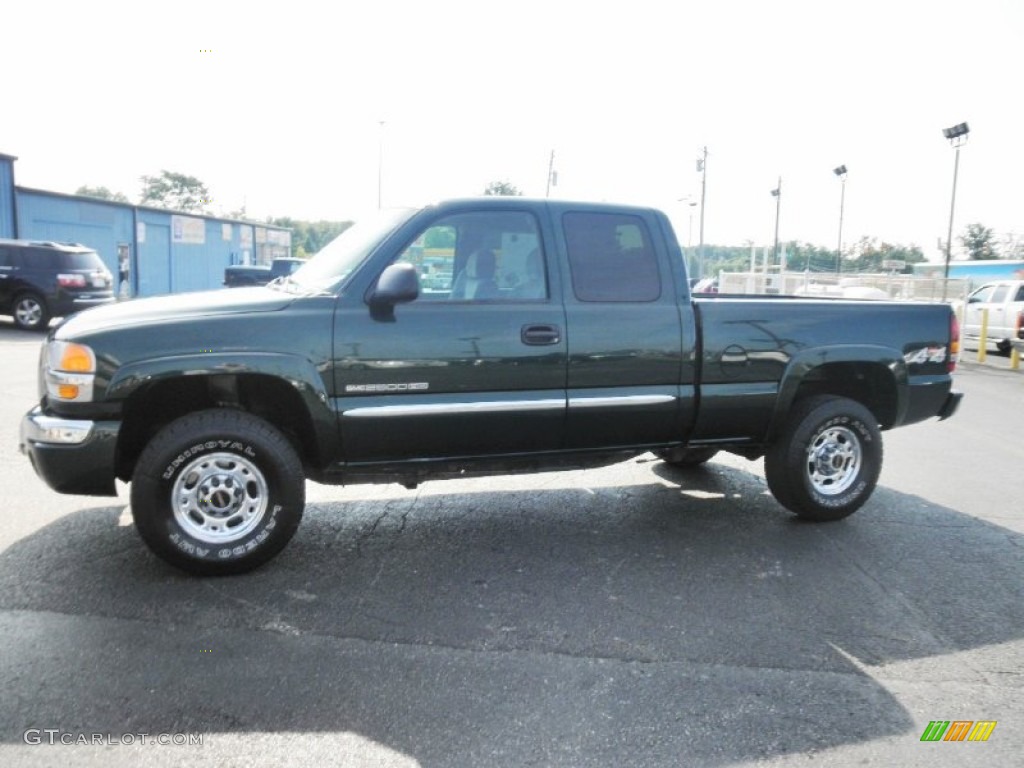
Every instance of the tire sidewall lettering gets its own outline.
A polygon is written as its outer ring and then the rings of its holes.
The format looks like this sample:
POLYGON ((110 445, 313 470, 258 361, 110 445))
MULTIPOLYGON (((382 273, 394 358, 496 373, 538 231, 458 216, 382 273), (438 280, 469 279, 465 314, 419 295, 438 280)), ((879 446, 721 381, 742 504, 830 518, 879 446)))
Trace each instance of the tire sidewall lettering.
POLYGON ((833 426, 846 426, 856 431, 863 443, 872 443, 873 439, 870 432, 860 419, 845 415, 840 415, 829 419, 822 423, 815 429, 813 434, 815 439, 824 431, 833 426))
POLYGON ((160 478, 164 480, 171 480, 179 467, 191 458, 205 452, 217 450, 237 452, 251 459, 257 459, 257 453, 253 447, 240 441, 220 439, 222 440, 209 440, 203 443, 198 443, 183 451, 168 464, 160 478))
POLYGON ((818 492, 808 483, 808 489, 815 497, 816 503, 824 507, 833 508, 838 508, 843 507, 856 499, 866 490, 868 485, 865 480, 859 479, 851 489, 839 496, 835 497, 824 496, 818 492))

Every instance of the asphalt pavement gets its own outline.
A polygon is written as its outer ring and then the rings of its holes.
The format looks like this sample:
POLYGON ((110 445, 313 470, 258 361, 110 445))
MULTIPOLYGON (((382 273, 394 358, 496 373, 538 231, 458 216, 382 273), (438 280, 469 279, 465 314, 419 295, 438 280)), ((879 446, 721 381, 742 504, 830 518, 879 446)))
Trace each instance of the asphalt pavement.
POLYGON ((16 449, 18 420, 34 399, 39 338, 0 325, 0 495, 0 765, 704 766, 1012 766, 1024 755, 1024 530, 1019 479, 1024 457, 1023 374, 964 361, 957 385, 968 394, 957 416, 885 433, 886 461, 879 488, 866 507, 844 522, 821 525, 800 523, 769 496, 760 463, 726 455, 697 470, 679 471, 646 456, 604 469, 428 483, 413 491, 396 486, 308 487, 309 504, 298 534, 281 556, 253 574, 202 580, 178 573, 149 554, 133 529, 126 489, 111 499, 59 495, 46 488, 16 449), (921 742, 923 731, 934 721, 996 721, 987 742, 921 742), (202 738, 202 744, 151 744, 161 734, 173 739, 202 738))

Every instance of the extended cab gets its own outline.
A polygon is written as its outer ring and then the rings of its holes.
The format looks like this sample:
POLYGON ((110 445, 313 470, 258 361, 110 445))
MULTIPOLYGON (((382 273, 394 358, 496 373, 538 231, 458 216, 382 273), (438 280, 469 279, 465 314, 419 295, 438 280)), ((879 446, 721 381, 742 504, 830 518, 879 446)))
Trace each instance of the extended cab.
POLYGON ((958 341, 956 320, 948 305, 781 298, 691 298, 682 252, 665 215, 653 209, 505 197, 451 201, 417 210, 391 211, 350 228, 295 274, 265 287, 147 299, 81 313, 52 330, 41 355, 40 401, 22 420, 21 447, 50 487, 65 493, 114 495, 116 478, 131 482, 131 507, 138 531, 153 552, 184 570, 207 574, 245 571, 270 559, 287 544, 303 515, 305 478, 327 483, 396 482, 412 487, 426 479, 604 465, 652 450, 673 465, 699 465, 721 450, 764 460, 768 486, 779 502, 803 518, 826 522, 850 515, 871 496, 882 466, 881 431, 954 413, 961 396, 950 388, 958 341))
POLYGON ((264 285, 277 278, 289 276, 305 263, 305 260, 291 257, 274 258, 270 265, 240 265, 230 266, 225 269, 224 282, 225 287, 237 287, 259 285, 264 285))

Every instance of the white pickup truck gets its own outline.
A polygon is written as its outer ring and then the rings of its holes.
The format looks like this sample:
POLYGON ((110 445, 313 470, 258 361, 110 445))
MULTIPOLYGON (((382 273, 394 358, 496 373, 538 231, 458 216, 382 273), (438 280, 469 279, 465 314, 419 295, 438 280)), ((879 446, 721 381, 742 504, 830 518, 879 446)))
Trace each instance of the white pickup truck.
POLYGON ((1024 280, 1013 280, 987 283, 968 295, 962 330, 964 340, 980 342, 983 310, 988 310, 988 322, 986 336, 986 346, 993 346, 1000 352, 1009 353, 1013 340, 1024 339, 1024 280))

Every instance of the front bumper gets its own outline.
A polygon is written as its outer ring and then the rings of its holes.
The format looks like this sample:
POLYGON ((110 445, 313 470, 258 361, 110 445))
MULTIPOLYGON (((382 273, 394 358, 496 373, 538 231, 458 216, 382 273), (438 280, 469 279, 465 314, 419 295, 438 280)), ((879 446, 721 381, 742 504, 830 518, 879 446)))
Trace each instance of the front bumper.
POLYGON ((37 405, 23 417, 20 429, 19 450, 28 456, 37 474, 52 488, 60 493, 111 496, 116 495, 115 476, 116 448, 120 421, 95 421, 66 419, 48 415, 37 405))

